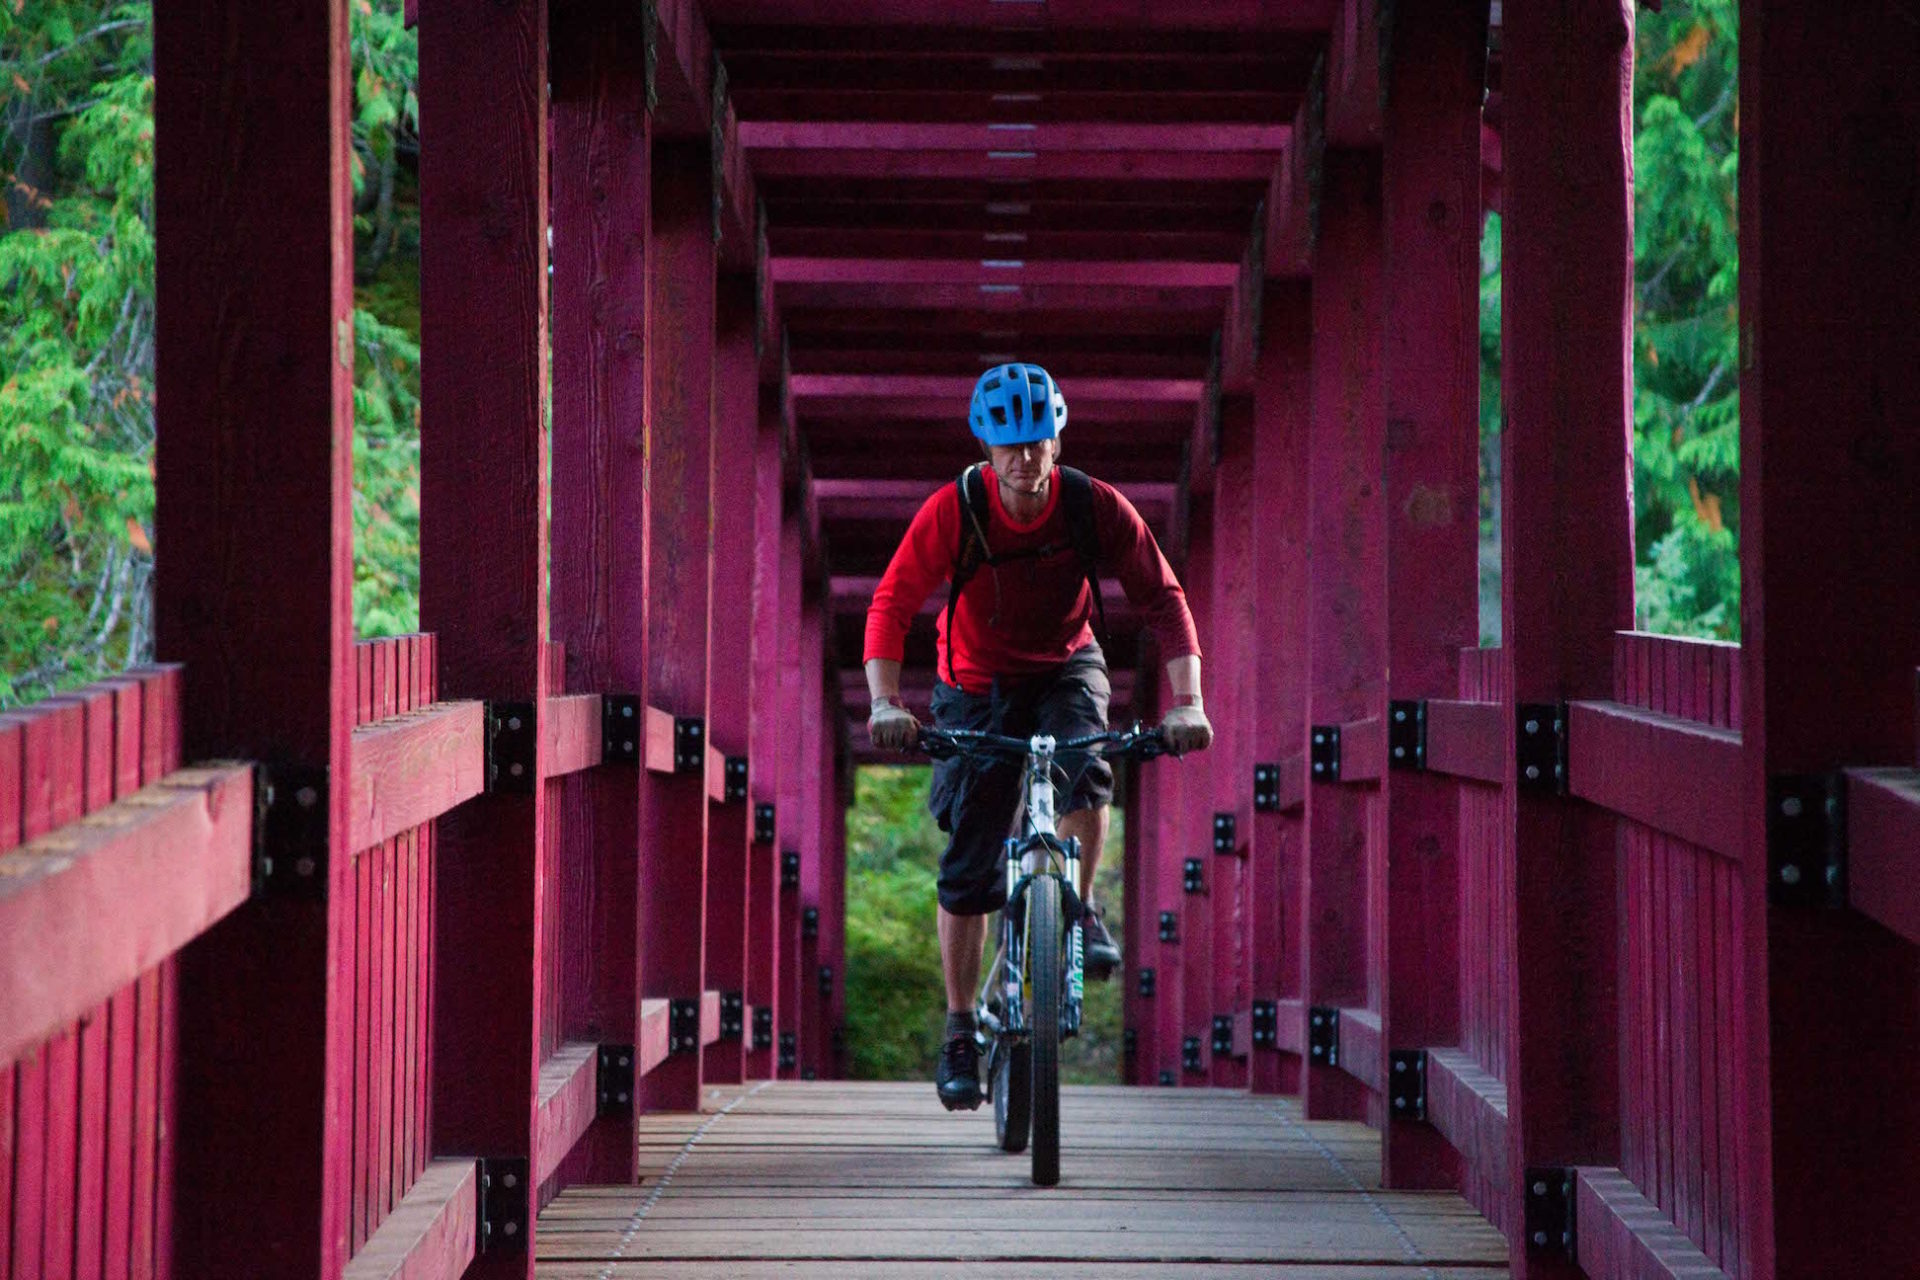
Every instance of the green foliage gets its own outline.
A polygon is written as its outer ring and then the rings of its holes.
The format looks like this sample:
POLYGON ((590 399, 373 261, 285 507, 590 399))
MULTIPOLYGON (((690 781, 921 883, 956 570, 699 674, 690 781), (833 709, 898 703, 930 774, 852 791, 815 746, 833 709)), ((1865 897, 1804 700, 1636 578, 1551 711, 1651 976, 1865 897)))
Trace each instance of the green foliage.
MULTIPOLYGON (((154 379, 153 84, 148 5, 84 0, 0 0, 0 187, 5 188, 7 224, 0 236, 0 649, 0 706, 34 699, 152 658, 154 379)), ((355 0, 352 11, 358 365, 355 370, 356 616, 364 634, 394 633, 418 626, 418 217, 410 163, 417 153, 416 42, 403 28, 401 0, 355 0)))
MULTIPOLYGON (((935 878, 945 839, 926 809, 930 771, 924 767, 862 767, 857 773, 855 806, 848 816, 848 874, 846 954, 846 1000, 851 1077, 862 1079, 931 1079, 944 1024, 945 1005, 937 936, 935 878)), ((1072 1083, 1113 1083, 1117 1078, 1122 1017, 1117 983, 1088 983, 1082 1032, 1063 1051, 1063 1078, 1072 1083)), ((1117 810, 1095 889, 1117 940, 1123 930, 1120 854, 1124 818, 1117 810)))
MULTIPOLYGON (((1736 640, 1739 634, 1738 495, 1739 473, 1737 167, 1738 0, 1668 0, 1663 12, 1638 11, 1635 85, 1635 189, 1634 488, 1637 626, 1662 633, 1736 640)), ((1482 290, 1482 642, 1498 643, 1499 341, 1499 218, 1487 219, 1482 290)))

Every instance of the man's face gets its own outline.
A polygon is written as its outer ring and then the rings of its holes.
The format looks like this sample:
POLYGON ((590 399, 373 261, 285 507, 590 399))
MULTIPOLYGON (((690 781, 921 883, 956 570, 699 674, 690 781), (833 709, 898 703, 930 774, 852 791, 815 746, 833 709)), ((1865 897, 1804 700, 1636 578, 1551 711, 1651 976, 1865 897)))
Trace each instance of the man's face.
POLYGON ((990 458, 996 476, 1016 492, 1036 495, 1048 481, 1058 453, 1058 439, 1052 439, 1025 444, 989 447, 990 458))

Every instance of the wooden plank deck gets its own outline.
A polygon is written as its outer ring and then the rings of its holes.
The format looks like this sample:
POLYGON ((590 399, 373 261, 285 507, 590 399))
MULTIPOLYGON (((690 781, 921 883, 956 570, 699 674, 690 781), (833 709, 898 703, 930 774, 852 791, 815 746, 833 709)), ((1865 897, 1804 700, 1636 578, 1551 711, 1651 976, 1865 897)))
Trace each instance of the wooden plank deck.
POLYGON ((1052 1190, 1031 1186, 1028 1159, 996 1150, 990 1112, 941 1113, 927 1084, 783 1083, 709 1090, 702 1114, 647 1115, 638 1120, 640 1186, 571 1188, 542 1213, 537 1240, 540 1280, 757 1280, 761 1277, 1053 1280, 1282 1277, 1288 1280, 1491 1280, 1506 1276, 1504 1240, 1457 1195, 1380 1191, 1378 1135, 1359 1123, 1301 1122, 1296 1100, 1220 1091, 1074 1087, 1063 1096, 1062 1182, 1052 1190))

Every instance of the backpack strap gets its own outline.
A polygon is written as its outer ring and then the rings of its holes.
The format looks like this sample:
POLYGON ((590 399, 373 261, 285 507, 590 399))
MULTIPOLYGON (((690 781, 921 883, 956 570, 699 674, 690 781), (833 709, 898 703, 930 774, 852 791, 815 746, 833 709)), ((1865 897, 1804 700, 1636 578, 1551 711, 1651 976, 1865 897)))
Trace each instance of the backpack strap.
POLYGON ((1061 498, 1070 538, 1091 592, 1099 635, 1103 642, 1109 636, 1099 580, 1100 551, 1092 482, 1086 473, 1060 464, 1054 469, 1061 482, 1061 498))
POLYGON ((958 600, 964 587, 982 564, 992 562, 985 530, 990 520, 989 502, 982 476, 983 463, 976 463, 964 470, 955 482, 960 509, 963 517, 950 579, 950 591, 945 616, 945 624, 948 641, 948 682, 958 688, 958 682, 953 661, 953 622, 958 600))

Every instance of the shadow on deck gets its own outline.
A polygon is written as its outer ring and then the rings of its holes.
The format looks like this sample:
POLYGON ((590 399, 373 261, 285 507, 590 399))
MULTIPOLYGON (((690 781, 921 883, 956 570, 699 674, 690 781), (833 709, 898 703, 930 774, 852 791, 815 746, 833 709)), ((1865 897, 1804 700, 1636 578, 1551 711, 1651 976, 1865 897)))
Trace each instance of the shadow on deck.
POLYGON ((640 1186, 571 1188, 544 1211, 537 1236, 542 1280, 588 1280, 801 1277, 1180 1278, 1282 1276, 1299 1280, 1490 1280, 1507 1275, 1503 1238, 1458 1195, 1380 1190, 1378 1134, 1359 1123, 1303 1122, 1296 1099, 1223 1092, 1104 1087, 1067 1089, 1063 1101, 1062 1185, 1045 1191, 1029 1184, 1027 1157, 1001 1154, 994 1146, 991 1110, 949 1116, 938 1111, 927 1084, 779 1083, 709 1091, 704 1112, 640 1118, 640 1186))

